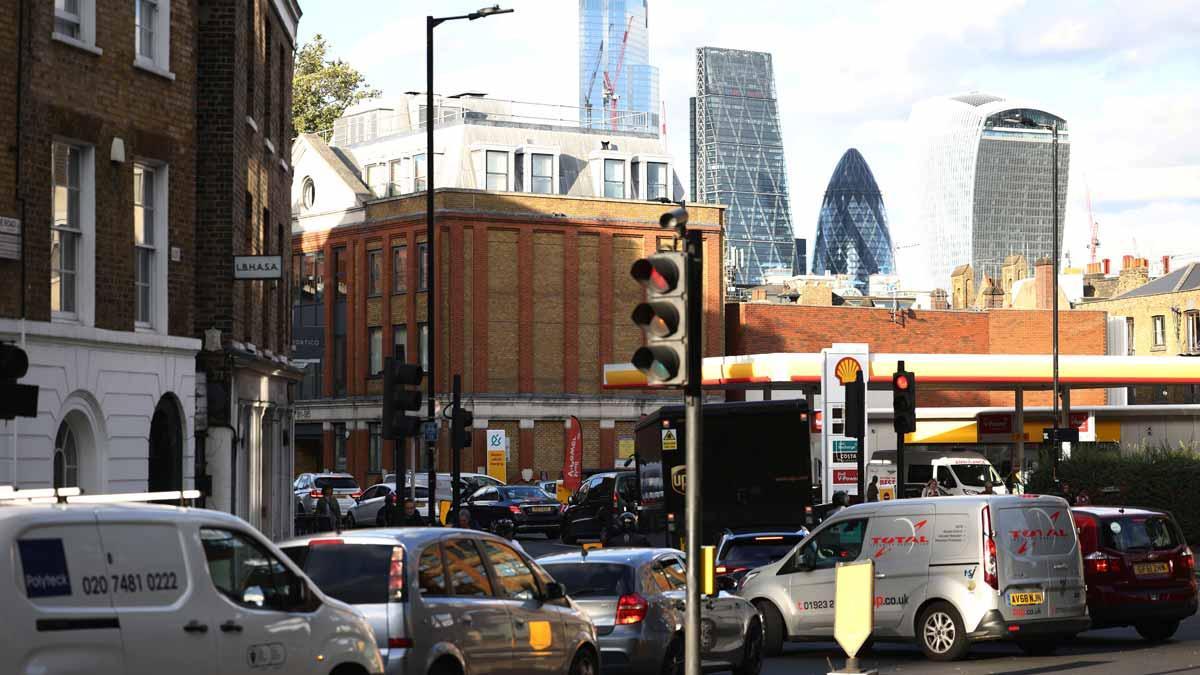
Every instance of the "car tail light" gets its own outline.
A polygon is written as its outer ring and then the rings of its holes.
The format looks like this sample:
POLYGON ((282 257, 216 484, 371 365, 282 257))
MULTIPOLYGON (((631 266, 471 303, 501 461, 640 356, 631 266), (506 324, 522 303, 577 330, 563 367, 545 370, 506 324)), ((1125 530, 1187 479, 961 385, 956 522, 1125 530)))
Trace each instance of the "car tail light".
POLYGON ((636 624, 642 622, 646 615, 648 606, 646 600, 641 596, 637 594, 627 594, 621 596, 618 600, 615 622, 619 625, 625 625, 636 624))
POLYGON ((1121 559, 1116 557, 1111 556, 1099 551, 1095 551, 1083 557, 1085 567, 1085 571, 1090 574, 1106 574, 1119 572, 1121 568, 1121 559))
POLYGON ((728 572, 728 568, 723 565, 718 565, 715 569, 715 573, 720 575, 721 574, 725 574, 728 572))
POLYGON ((410 648, 414 645, 410 638, 393 638, 388 638, 388 648, 410 648))
POLYGON ((339 538, 327 538, 325 539, 315 539, 309 541, 309 546, 332 545, 340 545, 344 543, 344 540, 339 538))
POLYGON ((520 515, 522 512, 521 508, 517 505, 509 505, 508 509, 512 514, 516 515, 520 515))
POLYGON ((355 491, 349 496, 354 499, 359 499, 362 495, 362 491, 355 491))
POLYGON ((316 498, 320 498, 323 494, 321 490, 317 489, 312 489, 310 492, 310 497, 316 498))
POLYGON ((1185 547, 1181 555, 1181 566, 1185 568, 1190 575, 1194 573, 1195 569, 1195 559, 1190 547, 1185 547))
POLYGON ((985 556, 984 567, 984 579, 985 583, 998 591, 997 564, 997 554, 995 540, 990 517, 990 506, 984 506, 982 513, 982 526, 984 541, 985 556))
POLYGON ((404 598, 404 549, 398 546, 392 547, 392 553, 389 568, 388 585, 389 601, 402 601, 404 598))

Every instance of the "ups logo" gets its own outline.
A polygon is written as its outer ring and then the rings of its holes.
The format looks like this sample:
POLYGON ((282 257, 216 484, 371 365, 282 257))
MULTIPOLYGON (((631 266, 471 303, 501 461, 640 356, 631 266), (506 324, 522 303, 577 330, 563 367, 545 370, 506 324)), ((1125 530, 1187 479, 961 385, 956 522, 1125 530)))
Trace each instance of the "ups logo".
POLYGON ((680 465, 672 468, 670 477, 672 488, 679 494, 685 494, 686 486, 686 465, 680 465))

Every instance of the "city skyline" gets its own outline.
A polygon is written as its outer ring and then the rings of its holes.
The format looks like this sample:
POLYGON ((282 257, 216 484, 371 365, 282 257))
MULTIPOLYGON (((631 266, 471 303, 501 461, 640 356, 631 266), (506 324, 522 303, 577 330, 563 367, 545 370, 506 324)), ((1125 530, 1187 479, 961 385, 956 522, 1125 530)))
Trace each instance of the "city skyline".
POLYGON ((893 242, 888 228, 887 217, 881 192, 864 157, 856 148, 849 148, 839 161, 830 179, 820 211, 816 242, 814 246, 812 274, 848 274, 855 277, 855 287, 867 295, 869 277, 874 274, 892 275, 897 273, 894 257, 893 242))
POLYGON ((578 106, 584 110, 582 121, 588 126, 602 128, 609 123, 611 110, 649 113, 656 124, 660 114, 659 91, 659 70, 649 61, 650 43, 647 0, 579 0, 579 91, 578 106), (608 98, 610 84, 613 99, 608 98))
MULTIPOLYGON (((656 29, 649 56, 660 71, 668 143, 683 175, 688 162, 688 97, 694 94, 694 48, 704 45, 773 51, 794 216, 818 211, 830 171, 846 147, 857 147, 867 155, 888 207, 892 233, 898 245, 912 245, 920 238, 906 198, 909 189, 904 137, 912 104, 930 97, 979 90, 1038 102, 1071 121, 1074 144, 1064 222, 1064 251, 1077 266, 1088 261, 1087 192, 1100 228, 1099 256, 1118 260, 1129 252, 1155 260, 1165 254, 1200 255, 1200 247, 1173 247, 1175 233, 1200 218, 1200 138, 1190 131, 1200 111, 1200 93, 1177 86, 1197 73, 1198 51, 1192 38, 1200 28, 1200 19, 1182 3, 1156 4, 1131 15, 1114 7, 1081 2, 1032 5, 1007 1, 976 7, 948 2, 915 10, 886 4, 858 3, 841 8, 836 16, 817 7, 754 1, 731 13, 725 3, 657 0, 649 5, 649 23, 656 29), (843 35, 855 34, 856 49, 845 49, 843 35)), ((578 105, 578 3, 547 0, 512 0, 515 13, 485 22, 442 27, 437 38, 439 93, 483 90, 498 98, 578 105), (477 53, 502 53, 506 59, 478 59, 477 53), (537 35, 538 40, 513 40, 518 35, 537 35)), ((336 3, 307 2, 298 40, 302 44, 318 31, 329 37, 334 56, 347 59, 386 94, 424 88, 424 15, 462 13, 477 8, 473 2, 411 2, 402 6, 365 0, 358 12, 348 13, 336 3), (363 16, 371 16, 371 28, 363 29, 363 16)), ((796 221, 795 236, 814 240, 815 220, 803 216, 796 221)), ((925 255, 919 246, 899 251, 899 268, 925 255)))

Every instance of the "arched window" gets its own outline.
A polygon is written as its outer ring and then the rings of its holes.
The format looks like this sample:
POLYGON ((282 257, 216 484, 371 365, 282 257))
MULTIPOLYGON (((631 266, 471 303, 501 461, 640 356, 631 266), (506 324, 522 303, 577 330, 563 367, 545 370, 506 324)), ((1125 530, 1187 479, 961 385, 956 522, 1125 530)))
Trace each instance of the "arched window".
POLYGON ((75 435, 69 423, 64 420, 60 425, 56 438, 53 465, 53 484, 54 488, 78 486, 78 456, 75 435))
POLYGON ((302 199, 304 208, 311 209, 315 200, 315 185, 311 177, 305 177, 302 186, 302 199))

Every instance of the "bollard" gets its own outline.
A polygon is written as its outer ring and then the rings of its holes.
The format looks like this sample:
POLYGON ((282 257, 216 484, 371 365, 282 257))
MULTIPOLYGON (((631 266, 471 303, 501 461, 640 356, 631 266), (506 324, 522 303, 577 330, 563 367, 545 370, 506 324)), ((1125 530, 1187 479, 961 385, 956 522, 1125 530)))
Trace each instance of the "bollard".
POLYGON ((828 675, 876 675, 876 670, 863 670, 858 666, 857 653, 873 632, 874 564, 872 559, 861 562, 838 564, 836 568, 834 610, 834 637, 847 655, 846 667, 833 672, 828 675))

